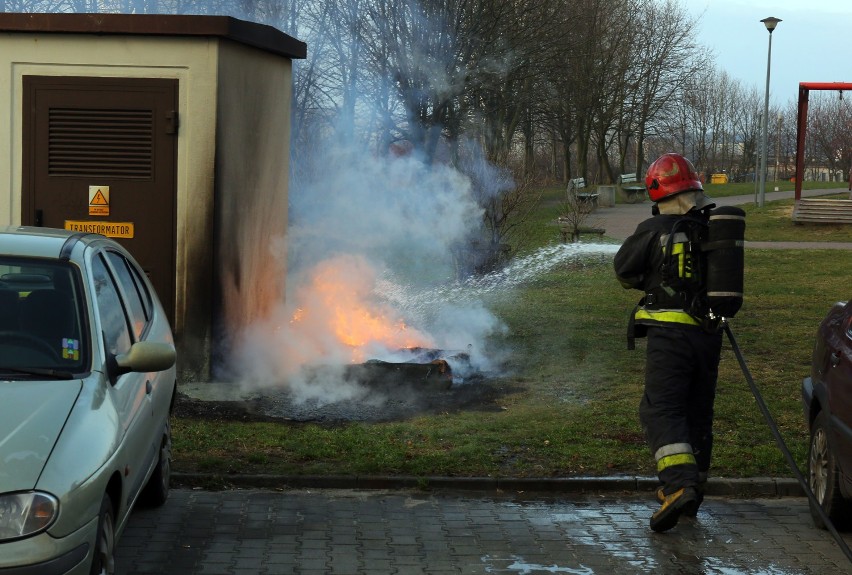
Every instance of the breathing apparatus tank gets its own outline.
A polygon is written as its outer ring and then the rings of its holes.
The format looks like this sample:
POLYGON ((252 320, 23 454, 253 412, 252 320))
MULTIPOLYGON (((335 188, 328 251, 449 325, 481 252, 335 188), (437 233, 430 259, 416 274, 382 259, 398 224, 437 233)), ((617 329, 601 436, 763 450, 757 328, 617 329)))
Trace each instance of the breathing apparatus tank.
POLYGON ((706 255, 706 286, 710 309, 716 317, 732 318, 743 304, 744 267, 744 245, 745 213, 742 209, 732 206, 723 206, 710 211, 707 240, 700 246, 706 255))

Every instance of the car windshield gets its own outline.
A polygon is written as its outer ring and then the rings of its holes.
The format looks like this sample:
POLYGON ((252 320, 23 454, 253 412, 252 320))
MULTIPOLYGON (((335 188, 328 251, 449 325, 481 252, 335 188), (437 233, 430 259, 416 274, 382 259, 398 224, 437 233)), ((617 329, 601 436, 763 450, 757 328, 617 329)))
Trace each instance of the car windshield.
POLYGON ((78 268, 63 262, 0 256, 0 378, 40 377, 87 371, 88 349, 84 327, 84 299, 81 294, 78 268))

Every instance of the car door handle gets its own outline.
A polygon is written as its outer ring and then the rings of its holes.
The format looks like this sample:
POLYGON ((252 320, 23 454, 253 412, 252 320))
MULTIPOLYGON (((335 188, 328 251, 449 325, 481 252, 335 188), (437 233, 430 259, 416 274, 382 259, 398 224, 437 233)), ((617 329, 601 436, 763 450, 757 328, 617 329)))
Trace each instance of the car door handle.
POLYGON ((146 394, 149 395, 152 393, 153 386, 150 380, 146 380, 146 394))
POLYGON ((830 362, 832 367, 836 367, 839 365, 841 358, 839 352, 834 352, 830 354, 830 362))

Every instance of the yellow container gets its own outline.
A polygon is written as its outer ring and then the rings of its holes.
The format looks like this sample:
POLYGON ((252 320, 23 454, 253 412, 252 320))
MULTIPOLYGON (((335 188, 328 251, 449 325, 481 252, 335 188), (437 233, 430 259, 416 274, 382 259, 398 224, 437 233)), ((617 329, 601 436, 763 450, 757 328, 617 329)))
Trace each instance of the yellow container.
POLYGON ((711 184, 724 184, 728 183, 728 175, 723 173, 718 173, 716 174, 711 174, 711 184))

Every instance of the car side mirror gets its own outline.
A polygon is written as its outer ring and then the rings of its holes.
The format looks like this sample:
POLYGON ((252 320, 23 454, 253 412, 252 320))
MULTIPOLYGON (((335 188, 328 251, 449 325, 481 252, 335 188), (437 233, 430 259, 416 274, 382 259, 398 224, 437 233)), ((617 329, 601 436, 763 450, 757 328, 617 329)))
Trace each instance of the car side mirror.
POLYGON ((175 364, 176 358, 175 348, 170 344, 159 342, 143 342, 134 343, 126 354, 120 354, 115 357, 115 364, 119 375, 130 372, 155 372, 167 370, 175 364))

